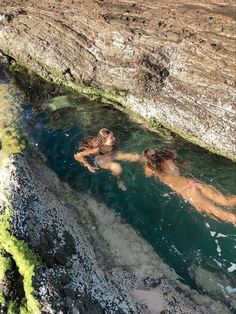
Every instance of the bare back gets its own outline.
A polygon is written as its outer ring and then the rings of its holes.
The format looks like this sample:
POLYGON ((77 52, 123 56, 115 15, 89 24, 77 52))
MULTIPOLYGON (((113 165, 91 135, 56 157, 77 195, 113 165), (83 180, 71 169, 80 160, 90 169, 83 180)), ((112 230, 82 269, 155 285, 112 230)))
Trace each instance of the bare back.
POLYGON ((155 170, 154 175, 159 178, 159 180, 168 186, 179 195, 193 206, 194 206, 197 211, 213 216, 216 218, 236 225, 236 215, 232 213, 225 211, 214 204, 215 203, 221 204, 225 206, 232 206, 236 205, 236 196, 225 197, 219 192, 213 188, 197 181, 193 179, 181 176, 175 164, 172 160, 167 160, 162 162, 161 166, 161 170, 155 170))

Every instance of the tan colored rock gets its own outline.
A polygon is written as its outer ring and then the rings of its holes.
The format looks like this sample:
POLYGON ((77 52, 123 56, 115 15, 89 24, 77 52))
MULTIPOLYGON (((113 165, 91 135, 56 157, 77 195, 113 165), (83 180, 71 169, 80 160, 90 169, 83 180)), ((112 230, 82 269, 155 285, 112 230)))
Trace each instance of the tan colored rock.
POLYGON ((118 94, 117 101, 147 119, 160 123, 183 136, 200 145, 232 159, 236 159, 235 131, 236 127, 235 87, 236 66, 235 61, 236 35, 235 6, 233 1, 191 1, 162 1, 94 0, 82 1, 70 0, 58 1, 54 0, 30 1, 2 0, 0 11, 0 49, 44 77, 66 85, 83 84, 118 94))

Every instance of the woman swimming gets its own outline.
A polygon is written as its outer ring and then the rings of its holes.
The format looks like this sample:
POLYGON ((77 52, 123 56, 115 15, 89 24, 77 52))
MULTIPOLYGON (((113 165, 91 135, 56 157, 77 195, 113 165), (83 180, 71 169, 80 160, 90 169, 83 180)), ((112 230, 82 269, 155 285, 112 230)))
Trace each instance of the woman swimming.
POLYGON ((92 137, 90 136, 86 138, 81 140, 79 147, 79 152, 74 155, 74 158, 84 166, 88 168, 89 171, 93 173, 99 168, 110 170, 112 174, 117 178, 118 185, 122 190, 126 190, 124 183, 120 179, 122 171, 121 165, 115 161, 120 160, 128 161, 132 162, 139 161, 143 158, 141 155, 133 153, 126 153, 118 151, 113 151, 114 147, 116 143, 116 139, 112 131, 105 128, 101 128, 97 135, 92 137), (86 159, 87 156, 94 156, 94 166, 91 165, 86 159))
POLYGON ((189 202, 197 211, 211 215, 216 218, 236 225, 236 215, 225 211, 214 204, 231 207, 236 206, 236 196, 230 196, 226 197, 218 191, 212 187, 199 182, 196 180, 182 176, 181 175, 177 166, 176 156, 170 151, 166 150, 158 152, 156 149, 151 148, 144 151, 145 173, 147 177, 154 175, 162 182, 169 186, 173 190, 185 200, 189 202))

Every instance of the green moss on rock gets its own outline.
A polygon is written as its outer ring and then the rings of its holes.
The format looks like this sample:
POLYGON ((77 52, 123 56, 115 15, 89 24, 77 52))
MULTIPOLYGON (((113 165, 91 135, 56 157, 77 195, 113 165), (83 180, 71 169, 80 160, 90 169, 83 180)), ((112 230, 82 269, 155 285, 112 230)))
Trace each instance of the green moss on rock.
POLYGON ((23 101, 23 94, 19 92, 17 88, 13 84, 10 83, 6 84, 1 84, 0 87, 0 130, 1 152, 6 156, 13 154, 20 153, 25 150, 26 145, 27 141, 21 133, 19 126, 18 118, 20 112, 20 108, 19 104, 23 101))
MULTIPOLYGON (((90 86, 80 83, 75 83, 74 81, 67 78, 60 69, 58 69, 51 67, 42 61, 34 59, 37 65, 37 71, 40 76, 49 82, 52 82, 59 85, 62 85, 82 95, 88 96, 91 99, 96 99, 106 103, 110 103, 120 108, 123 107, 124 98, 128 96, 128 93, 121 95, 120 94, 90 86)), ((141 119, 151 130, 156 131, 167 134, 172 132, 178 135, 184 139, 203 148, 208 150, 213 153, 231 159, 232 161, 236 161, 235 156, 226 153, 222 153, 221 151, 210 145, 208 145, 203 142, 197 137, 187 132, 178 129, 171 126, 165 122, 159 121, 155 118, 147 119, 141 117, 141 119)), ((16 61, 14 67, 17 72, 26 71, 27 67, 20 61, 16 61)), ((131 115, 140 117, 139 115, 132 112, 131 115)), ((125 107, 125 111, 129 112, 129 110, 125 107)))
MULTIPOLYGON (((86 85, 82 83, 76 83, 71 80, 68 80, 62 72, 58 69, 50 67, 40 60, 34 60, 37 62, 38 66, 41 70, 41 77, 51 83, 56 83, 54 84, 62 85, 80 94, 88 97, 91 99, 96 99, 106 103, 106 102, 111 103, 121 103, 123 97, 118 94, 113 93, 107 90, 103 90, 98 88, 86 85)), ((12 63, 11 67, 11 71, 17 73, 22 75, 20 76, 29 75, 35 75, 29 70, 27 68, 21 61, 17 61, 12 63)), ((35 93, 32 89, 30 93, 35 93)))
POLYGON ((0 133, 0 137, 2 142, 2 148, 3 152, 7 155, 21 153, 25 150, 26 145, 25 141, 21 135, 18 129, 4 128, 0 133))
POLYGON ((7 257, 3 255, 3 253, 0 249, 0 282, 3 278, 4 279, 6 272, 11 269, 11 262, 10 258, 7 257))
POLYGON ((18 312, 16 302, 15 304, 14 300, 10 300, 9 302, 8 300, 7 307, 7 314, 16 314, 18 312))
POLYGON ((5 305, 6 302, 5 299, 4 295, 1 293, 0 294, 0 305, 5 305))
POLYGON ((3 250, 12 256, 18 268, 19 272, 23 279, 23 284, 25 296, 26 300, 24 305, 22 305, 25 310, 25 313, 33 313, 35 314, 40 313, 39 306, 38 302, 36 300, 33 295, 33 290, 32 279, 34 275, 35 267, 39 264, 39 260, 35 253, 31 250, 27 244, 23 241, 18 240, 15 236, 11 235, 9 231, 10 223, 9 224, 10 215, 10 211, 9 206, 6 210, 5 214, 0 217, 0 249, 3 250))
POLYGON ((216 149, 216 148, 209 145, 207 145, 199 140, 200 139, 191 134, 180 130, 175 128, 164 122, 157 121, 155 118, 152 118, 148 120, 148 124, 149 123, 151 129, 156 130, 160 130, 160 128, 162 128, 168 130, 189 142, 190 142, 205 149, 206 149, 212 153, 215 154, 228 158, 235 162, 236 162, 236 157, 230 154, 227 155, 225 152, 223 156, 221 151, 216 149))

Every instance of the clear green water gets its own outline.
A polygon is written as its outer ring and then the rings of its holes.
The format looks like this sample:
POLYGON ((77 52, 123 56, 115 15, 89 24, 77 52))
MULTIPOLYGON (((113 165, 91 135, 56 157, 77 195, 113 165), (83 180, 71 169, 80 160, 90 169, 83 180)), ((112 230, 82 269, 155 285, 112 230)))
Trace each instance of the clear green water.
MULTIPOLYGON (((96 197, 103 200, 108 206, 112 208, 137 230, 153 247, 169 266, 173 268, 180 277, 182 281, 195 288, 225 302, 231 309, 235 309, 236 298, 234 289, 236 288, 236 228, 232 225, 215 220, 198 213, 167 187, 154 178, 145 178, 141 164, 122 163, 123 169, 123 180, 127 187, 127 191, 123 192, 117 188, 116 180, 105 170, 99 170, 93 175, 73 159, 73 155, 80 140, 84 136, 96 134, 100 128, 106 127, 112 130, 118 139, 118 146, 120 150, 141 153, 144 149, 149 147, 166 148, 175 150, 180 160, 187 162, 189 166, 185 173, 207 183, 211 184, 226 194, 236 194, 236 165, 227 159, 214 155, 179 138, 168 135, 152 133, 136 123, 129 120, 126 115, 110 106, 94 102, 87 101, 71 96, 67 97, 56 98, 55 102, 61 106, 66 105, 66 108, 57 109, 49 114, 43 109, 45 104, 38 105, 32 112, 32 105, 28 104, 24 105, 22 122, 29 130, 34 145, 46 156, 48 164, 59 176, 63 180, 67 182, 76 190, 88 190, 96 197)), ((236 209, 230 210, 236 213, 236 209)))

